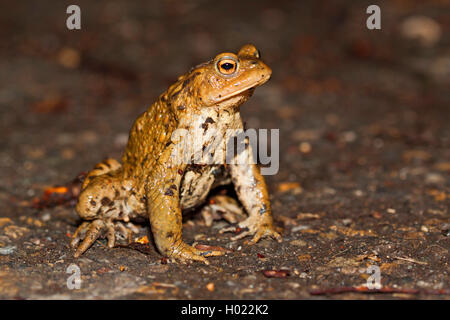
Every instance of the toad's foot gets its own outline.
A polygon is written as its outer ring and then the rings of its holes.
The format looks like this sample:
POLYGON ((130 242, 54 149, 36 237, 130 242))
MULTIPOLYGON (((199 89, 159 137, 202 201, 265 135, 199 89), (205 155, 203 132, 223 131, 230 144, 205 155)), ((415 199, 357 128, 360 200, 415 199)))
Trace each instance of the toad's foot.
POLYGON ((211 198, 208 204, 202 209, 201 214, 205 222, 205 225, 209 227, 211 226, 214 220, 224 219, 232 224, 236 223, 242 220, 245 216, 243 209, 239 205, 235 199, 225 195, 218 195, 211 198))
POLYGON ((218 233, 233 232, 238 232, 241 228, 246 230, 235 236, 230 239, 234 241, 244 238, 244 237, 253 235, 253 239, 247 242, 251 245, 257 243, 261 238, 270 237, 280 242, 282 241, 282 238, 278 231, 276 231, 271 221, 268 222, 264 220, 258 220, 253 217, 250 217, 245 220, 241 222, 236 226, 221 229, 218 233))
POLYGON ((204 251, 193 247, 181 241, 180 244, 174 246, 171 251, 168 255, 169 257, 184 263, 190 260, 200 261, 208 265, 210 264, 205 257, 216 256, 220 256, 225 254, 225 251, 213 250, 208 250, 204 251))
POLYGON ((131 223, 124 224, 118 221, 114 222, 110 221, 105 221, 98 219, 91 222, 83 222, 78 228, 74 234, 71 243, 72 248, 78 247, 73 257, 78 257, 86 251, 98 238, 106 236, 108 241, 107 244, 110 248, 114 247, 116 240, 120 240, 125 239, 128 243, 132 242, 132 233, 138 233, 138 228, 131 223), (83 240, 79 247, 78 245, 81 240, 83 240))

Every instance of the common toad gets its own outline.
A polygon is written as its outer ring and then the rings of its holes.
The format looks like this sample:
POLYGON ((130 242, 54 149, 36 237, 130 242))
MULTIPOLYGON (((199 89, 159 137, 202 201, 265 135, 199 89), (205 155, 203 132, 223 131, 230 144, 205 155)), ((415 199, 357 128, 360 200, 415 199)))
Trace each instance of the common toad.
MULTIPOLYGON (((257 164, 251 163, 195 164, 180 160, 180 156, 192 161, 197 151, 182 147, 190 144, 187 137, 176 133, 180 128, 190 133, 200 130, 206 139, 202 146, 203 151, 207 148, 211 156, 220 154, 212 142, 217 135, 224 137, 227 130, 244 129, 238 107, 253 95, 254 88, 267 82, 271 75, 271 69, 261 61, 259 51, 251 44, 242 47, 238 53, 221 53, 211 61, 198 65, 182 76, 143 113, 138 118, 133 125, 121 165, 117 160, 107 159, 97 164, 87 175, 77 202, 76 211, 84 221, 74 233, 71 246, 76 248, 75 257, 81 256, 100 236, 106 236, 108 247, 114 247, 117 237, 124 237, 131 241, 132 233, 138 231, 131 221, 140 218, 149 218, 156 246, 163 255, 182 261, 196 260, 208 263, 205 257, 224 255, 224 250, 201 251, 185 243, 182 239, 182 210, 197 207, 204 203, 210 190, 218 185, 232 183, 248 217, 233 227, 221 231, 244 231, 232 239, 239 239, 249 235, 253 236, 251 243, 256 243, 260 238, 269 236, 281 242, 281 237, 274 227, 266 183, 257 164)), ((247 155, 253 151, 248 145, 243 152, 247 155)))

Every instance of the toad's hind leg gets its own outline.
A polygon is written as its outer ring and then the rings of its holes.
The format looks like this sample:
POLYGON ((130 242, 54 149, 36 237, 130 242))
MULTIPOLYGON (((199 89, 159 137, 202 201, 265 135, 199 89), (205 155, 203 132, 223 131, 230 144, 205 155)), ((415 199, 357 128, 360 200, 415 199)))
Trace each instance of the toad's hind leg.
POLYGON ((235 199, 226 195, 215 195, 208 200, 208 204, 203 207, 201 213, 207 227, 211 226, 214 220, 225 219, 228 223, 234 224, 243 220, 246 216, 243 209, 235 199))
POLYGON ((94 178, 110 172, 115 171, 121 168, 121 164, 116 160, 112 158, 107 158, 99 163, 90 171, 88 173, 85 178, 84 182, 81 189, 85 189, 94 178))
POLYGON ((130 241, 132 232, 137 232, 136 228, 129 223, 128 211, 131 209, 127 206, 127 199, 123 185, 122 171, 119 163, 116 160, 108 159, 98 164, 87 176, 87 179, 79 196, 76 210, 82 219, 89 220, 82 223, 75 233, 71 242, 71 246, 76 248, 75 257, 79 256, 84 252, 100 237, 106 235, 108 242, 108 247, 115 246, 116 234, 130 241), (116 220, 123 220, 125 224, 116 220), (82 243, 78 246, 80 240, 82 243))
POLYGON ((105 159, 105 160, 97 164, 87 175, 83 184, 82 189, 77 201, 76 210, 82 219, 89 220, 93 220, 102 216, 106 213, 114 211, 116 209, 115 202, 120 196, 122 189, 122 165, 116 159, 105 159))

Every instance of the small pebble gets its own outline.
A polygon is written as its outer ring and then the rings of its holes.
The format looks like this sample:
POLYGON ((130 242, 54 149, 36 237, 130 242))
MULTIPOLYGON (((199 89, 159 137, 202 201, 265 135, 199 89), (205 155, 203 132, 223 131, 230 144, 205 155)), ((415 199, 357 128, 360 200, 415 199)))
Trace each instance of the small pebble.
POLYGON ((302 153, 310 153, 312 149, 311 144, 308 142, 302 142, 299 147, 299 148, 302 153))
POLYGON ((297 226, 291 229, 293 230, 290 231, 295 232, 308 229, 310 228, 310 226, 304 225, 299 225, 301 226, 297 226))
POLYGON ((447 181, 446 180, 441 174, 435 173, 430 173, 426 175, 425 179, 425 183, 428 184, 443 184, 447 181))
POLYGON ((15 246, 5 246, 7 247, 0 248, 0 255, 7 255, 12 254, 17 247, 15 246))
POLYGON ((355 141, 357 137, 356 133, 352 131, 348 131, 343 133, 342 137, 345 142, 350 143, 355 141))
POLYGON ((211 292, 213 292, 215 288, 215 286, 213 282, 211 282, 206 285, 206 289, 211 292))
POLYGON ((348 226, 351 225, 352 221, 352 219, 346 218, 348 219, 344 219, 343 218, 342 223, 344 226, 348 226))
POLYGON ((302 240, 298 239, 296 240, 294 240, 290 242, 291 245, 300 246, 306 246, 306 242, 302 240))
POLYGON ((401 33, 404 37, 408 39, 417 40, 422 46, 427 47, 431 47, 435 45, 440 39, 442 35, 442 28, 440 24, 435 20, 429 17, 421 15, 417 15, 406 18, 401 24, 400 29, 401 33))

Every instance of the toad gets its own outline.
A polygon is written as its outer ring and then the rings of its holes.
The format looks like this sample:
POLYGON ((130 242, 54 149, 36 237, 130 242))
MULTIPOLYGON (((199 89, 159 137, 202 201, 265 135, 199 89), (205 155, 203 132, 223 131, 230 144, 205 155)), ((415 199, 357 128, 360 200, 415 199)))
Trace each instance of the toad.
MULTIPOLYGON (((84 220, 73 235, 71 246, 76 248, 75 257, 79 257, 100 237, 106 237, 108 247, 114 247, 118 238, 131 240, 132 234, 138 231, 132 222, 141 218, 149 219, 156 246, 161 254, 178 261, 196 260, 208 264, 206 257, 224 255, 224 250, 202 251, 185 243, 182 238, 182 212, 204 204, 211 189, 221 185, 232 183, 238 198, 248 217, 231 227, 225 228, 219 232, 234 231, 238 233, 232 240, 253 236, 248 244, 254 244, 264 237, 271 237, 280 242, 282 238, 274 226, 266 183, 257 164, 250 162, 226 162, 225 156, 213 142, 215 136, 225 137, 227 130, 243 130, 243 124, 240 114, 240 106, 250 98, 255 88, 267 82, 271 75, 271 70, 260 58, 259 52, 254 45, 243 45, 237 54, 227 52, 219 54, 211 61, 198 65, 182 76, 145 111, 136 120, 130 132, 128 142, 121 163, 113 159, 107 159, 97 164, 86 176, 76 206, 77 213, 84 220), (207 149, 209 154, 220 160, 205 164, 198 164, 193 161, 199 151, 188 140, 189 133, 200 131, 206 139, 202 139, 201 152, 207 149), (188 134, 177 134, 181 129, 188 134)), ((212 203, 226 211, 230 209, 222 195, 220 200, 212 203)), ((252 154, 252 146, 247 144, 239 156, 252 154)))

